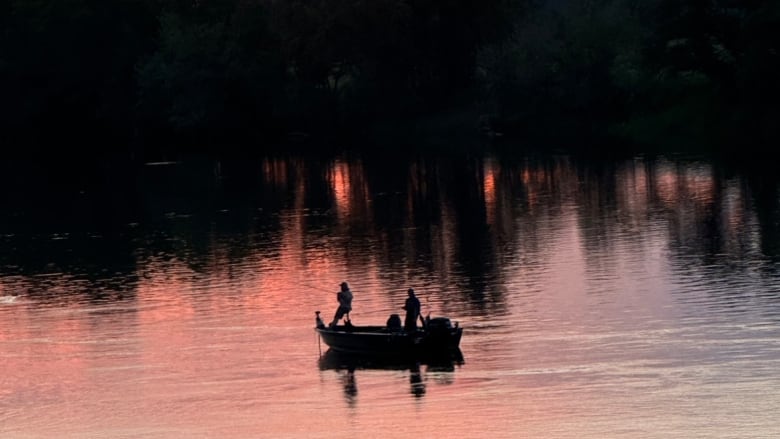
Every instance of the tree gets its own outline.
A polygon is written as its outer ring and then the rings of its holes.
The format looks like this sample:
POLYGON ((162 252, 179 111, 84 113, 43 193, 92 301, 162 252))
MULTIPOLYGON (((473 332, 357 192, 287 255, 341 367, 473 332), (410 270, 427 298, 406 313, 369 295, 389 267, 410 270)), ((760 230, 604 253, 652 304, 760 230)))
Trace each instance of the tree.
POLYGON ((59 139, 69 135, 82 142, 87 139, 105 136, 126 136, 132 129, 132 111, 135 99, 134 86, 134 66, 138 56, 150 50, 153 39, 153 1, 120 0, 113 2, 92 2, 84 0, 51 1, 47 0, 11 0, 3 3, 2 26, 4 37, 0 40, 0 87, 4 98, 0 104, 0 131, 18 140, 33 143, 42 137, 51 136, 59 139))
POLYGON ((267 9, 262 2, 220 1, 211 0, 193 5, 188 8, 170 8, 162 14, 159 20, 159 46, 156 52, 138 64, 137 70, 140 93, 140 108, 148 127, 156 121, 180 134, 203 136, 213 132, 213 137, 225 139, 262 135, 272 126, 275 109, 284 74, 275 38, 268 32, 267 9))

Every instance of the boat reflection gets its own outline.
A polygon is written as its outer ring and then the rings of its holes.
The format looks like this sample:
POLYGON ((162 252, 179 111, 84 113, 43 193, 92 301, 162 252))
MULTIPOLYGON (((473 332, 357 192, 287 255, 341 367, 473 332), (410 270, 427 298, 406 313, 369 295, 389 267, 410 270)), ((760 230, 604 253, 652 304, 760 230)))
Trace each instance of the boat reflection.
MULTIPOLYGON (((400 358, 381 356, 371 356, 352 354, 331 350, 324 353, 319 359, 319 370, 333 370, 342 373, 341 378, 347 403, 351 405, 355 404, 358 391, 355 373, 359 370, 384 370, 409 371, 410 394, 414 397, 423 397, 426 392, 426 376, 430 374, 445 375, 453 373, 456 367, 464 364, 464 357, 459 349, 433 356, 417 357, 404 357, 400 358)), ((435 379, 439 383, 449 383, 452 379, 435 379)))

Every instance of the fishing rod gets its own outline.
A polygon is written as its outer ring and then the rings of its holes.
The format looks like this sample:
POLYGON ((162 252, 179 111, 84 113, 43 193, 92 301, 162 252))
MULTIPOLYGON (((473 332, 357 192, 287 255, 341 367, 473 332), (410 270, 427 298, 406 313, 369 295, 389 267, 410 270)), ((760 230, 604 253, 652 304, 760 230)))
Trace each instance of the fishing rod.
POLYGON ((299 285, 319 291, 332 293, 334 291, 327 289, 308 284, 304 282, 298 282, 299 285))
MULTIPOLYGON (((316 317, 316 322, 318 329, 320 325, 324 326, 324 324, 321 319, 320 316, 320 311, 315 311, 316 317)), ((318 349, 320 358, 322 357, 321 338, 321 333, 320 335, 318 331, 317 333, 318 343, 318 349)))
MULTIPOLYGON (((419 315, 419 319, 423 328, 427 330, 427 320, 423 317, 422 306, 421 306, 419 315)), ((425 305, 426 309, 428 311, 428 315, 430 318, 430 312, 431 314, 428 297, 429 299, 429 294, 426 294, 426 301, 425 305)))

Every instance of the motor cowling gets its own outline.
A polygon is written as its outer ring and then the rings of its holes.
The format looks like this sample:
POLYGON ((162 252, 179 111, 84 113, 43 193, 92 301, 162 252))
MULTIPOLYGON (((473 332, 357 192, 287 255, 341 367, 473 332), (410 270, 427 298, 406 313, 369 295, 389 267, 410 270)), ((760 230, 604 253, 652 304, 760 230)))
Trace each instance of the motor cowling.
POLYGON ((435 318, 431 318, 427 320, 426 325, 428 331, 433 333, 440 332, 449 332, 453 327, 450 319, 443 317, 437 317, 435 318))

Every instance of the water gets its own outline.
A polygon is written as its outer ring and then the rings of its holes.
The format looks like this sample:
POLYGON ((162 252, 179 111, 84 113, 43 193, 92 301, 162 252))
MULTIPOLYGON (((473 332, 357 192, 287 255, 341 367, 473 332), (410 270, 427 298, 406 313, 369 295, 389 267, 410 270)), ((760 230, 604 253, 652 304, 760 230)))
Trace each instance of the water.
POLYGON ((95 183, 52 184, 39 191, 23 185, 0 218, 0 438, 125 438, 548 437, 562 438, 777 437, 780 427, 774 408, 780 406, 780 200, 777 180, 732 170, 705 159, 658 157, 592 163, 565 156, 372 159, 344 156, 329 159, 269 158, 239 164, 204 160, 152 164, 95 183), (329 319, 336 308, 335 292, 346 279, 355 293, 352 318, 358 324, 379 324, 401 309, 408 286, 416 289, 425 313, 448 316, 463 325, 462 362, 433 365, 366 365, 352 369, 320 361, 321 346, 313 330, 315 309, 329 319))

